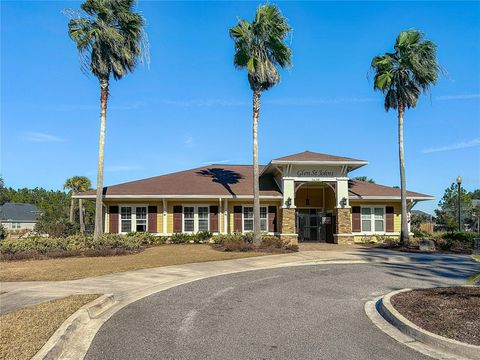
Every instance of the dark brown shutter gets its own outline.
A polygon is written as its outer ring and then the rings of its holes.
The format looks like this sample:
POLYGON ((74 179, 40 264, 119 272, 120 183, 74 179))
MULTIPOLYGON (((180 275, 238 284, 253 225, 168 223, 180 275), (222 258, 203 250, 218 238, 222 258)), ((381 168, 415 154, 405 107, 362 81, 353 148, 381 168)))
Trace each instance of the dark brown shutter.
POLYGON ((157 206, 148 206, 148 232, 151 233, 157 233, 157 206))
POLYGON ((361 232, 361 208, 358 206, 353 206, 352 209, 352 232, 361 232))
POLYGON ((210 206, 209 208, 210 232, 218 232, 218 213, 219 207, 217 206, 210 206))
POLYGON ((271 232, 277 232, 277 207, 275 206, 269 206, 268 209, 268 231, 271 232))
POLYGON ((394 232, 394 207, 392 206, 387 206, 386 209, 386 224, 385 228, 386 232, 394 232))
POLYGON ((109 232, 112 233, 118 233, 119 229, 119 206, 110 206, 109 209, 109 232))
POLYGON ((234 232, 240 233, 241 231, 242 233, 242 206, 234 206, 234 232))
POLYGON ((182 231, 182 214, 183 210, 182 206, 174 206, 173 209, 173 232, 176 233, 181 233, 182 231))

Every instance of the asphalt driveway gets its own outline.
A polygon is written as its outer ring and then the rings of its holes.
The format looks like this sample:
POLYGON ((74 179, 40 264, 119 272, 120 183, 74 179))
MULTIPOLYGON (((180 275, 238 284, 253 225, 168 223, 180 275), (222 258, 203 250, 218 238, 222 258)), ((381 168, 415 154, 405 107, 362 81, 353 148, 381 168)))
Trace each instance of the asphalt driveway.
POLYGON ((315 265, 301 266, 253 271, 214 277, 180 286, 158 293, 126 306, 105 323, 97 334, 87 354, 86 359, 337 359, 426 359, 428 358, 395 341, 378 329, 366 316, 363 309, 365 302, 381 294, 400 288, 438 286, 465 283, 464 276, 478 269, 478 263, 469 262, 463 258, 443 263, 433 262, 419 257, 418 263, 315 265))

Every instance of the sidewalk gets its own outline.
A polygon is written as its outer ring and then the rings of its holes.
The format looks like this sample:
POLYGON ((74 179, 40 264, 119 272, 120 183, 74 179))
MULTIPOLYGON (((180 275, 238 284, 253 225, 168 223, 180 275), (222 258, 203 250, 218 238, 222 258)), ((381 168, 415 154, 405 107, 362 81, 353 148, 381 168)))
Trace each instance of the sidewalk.
POLYGON ((281 267, 320 264, 345 263, 366 263, 403 264, 414 263, 432 267, 433 262, 440 262, 445 270, 446 263, 455 266, 457 272, 462 272, 462 266, 471 269, 471 260, 468 256, 435 254, 416 254, 376 249, 364 249, 344 247, 339 248, 309 251, 301 251, 297 253, 264 256, 231 260, 217 261, 170 266, 117 273, 95 277, 69 281, 27 282, 6 282, 0 283, 0 292, 7 292, 0 295, 0 312, 9 312, 24 307, 75 294, 113 294, 116 300, 120 302, 130 302, 171 287, 197 280, 213 276, 238 272, 281 267))

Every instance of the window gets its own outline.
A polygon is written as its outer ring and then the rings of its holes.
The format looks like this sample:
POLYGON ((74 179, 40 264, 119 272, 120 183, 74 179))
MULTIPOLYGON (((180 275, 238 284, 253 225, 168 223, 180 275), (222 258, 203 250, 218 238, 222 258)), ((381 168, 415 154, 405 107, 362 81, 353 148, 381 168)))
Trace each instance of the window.
POLYGON ((137 232, 147 232, 147 206, 120 206, 120 233, 137 232))
POLYGON ((146 232, 147 230, 147 208, 145 207, 136 207, 136 231, 139 232, 146 232))
POLYGON ((198 207, 198 231, 208 231, 209 229, 209 207, 207 207, 201 206, 203 207, 198 207))
POLYGON ((185 207, 183 208, 184 226, 184 232, 193 232, 194 230, 194 207, 185 207))
MULTIPOLYGON (((253 207, 249 206, 244 206, 243 209, 243 231, 246 232, 253 231, 253 220, 254 218, 253 207)), ((268 219, 268 214, 267 207, 260 207, 260 225, 261 231, 265 232, 269 230, 267 225, 268 219)))
POLYGON ((122 207, 121 210, 121 232, 131 232, 132 224, 132 208, 130 207, 122 207))
POLYGON ((209 231, 209 206, 183 206, 183 232, 191 233, 195 232, 204 231, 209 231))
POLYGON ((361 232, 385 232, 385 211, 384 207, 362 207, 361 212, 361 232))
POLYGON ((382 208, 374 208, 374 227, 376 232, 383 232, 384 230, 384 209, 382 208))

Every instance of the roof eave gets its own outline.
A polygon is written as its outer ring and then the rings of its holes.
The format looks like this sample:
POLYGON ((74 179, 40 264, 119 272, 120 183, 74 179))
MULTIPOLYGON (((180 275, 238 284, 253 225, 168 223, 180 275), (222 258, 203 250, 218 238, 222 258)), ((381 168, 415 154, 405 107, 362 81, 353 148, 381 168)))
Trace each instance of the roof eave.
MULTIPOLYGON (((253 195, 189 195, 107 195, 109 194, 103 196, 103 199, 220 199, 218 198, 227 199, 242 199, 253 198, 253 195)), ((78 194, 73 196, 73 198, 78 199, 95 199, 97 195, 84 195, 78 194)), ((267 199, 282 199, 284 195, 278 194, 280 195, 260 195, 260 198, 267 199)))
MULTIPOLYGON (((401 200, 401 196, 371 196, 349 195, 349 199, 352 200, 401 200)), ((432 196, 407 196, 407 200, 428 201, 434 200, 436 198, 432 196)))

